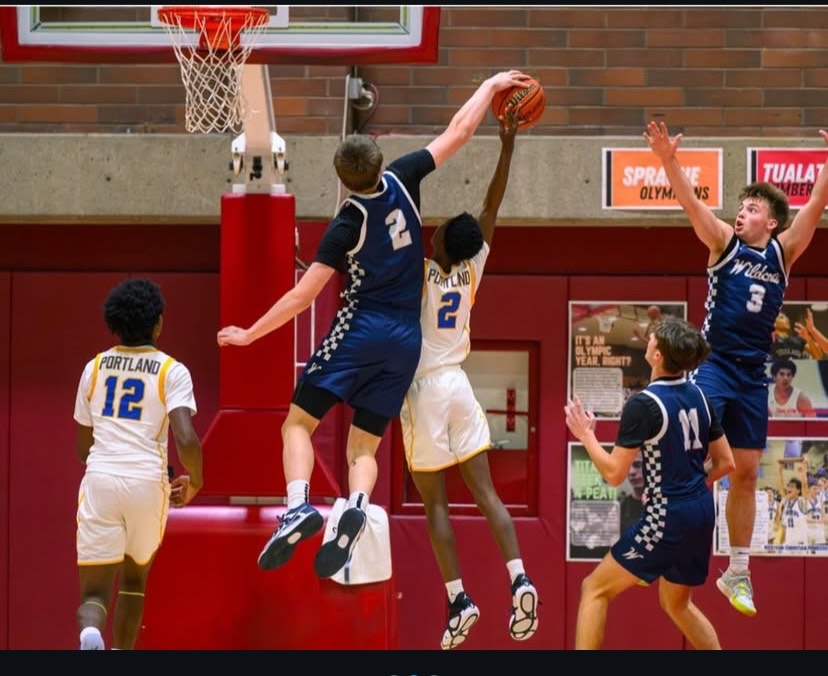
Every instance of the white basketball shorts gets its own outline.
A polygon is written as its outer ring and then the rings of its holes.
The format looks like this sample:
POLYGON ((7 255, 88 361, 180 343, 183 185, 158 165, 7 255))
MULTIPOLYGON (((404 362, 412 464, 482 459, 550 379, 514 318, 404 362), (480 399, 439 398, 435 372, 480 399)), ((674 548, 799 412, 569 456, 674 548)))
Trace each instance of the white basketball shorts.
POLYGON ((169 484, 161 481, 157 482, 93 472, 85 474, 80 484, 77 515, 77 565, 98 565, 122 562, 126 554, 140 565, 147 564, 160 545, 166 526, 169 504, 169 484))
POLYGON ((437 471, 458 464, 491 447, 491 440, 488 422, 482 409, 475 397, 466 373, 458 365, 440 368, 414 380, 406 396, 400 416, 407 463, 410 471, 437 471))

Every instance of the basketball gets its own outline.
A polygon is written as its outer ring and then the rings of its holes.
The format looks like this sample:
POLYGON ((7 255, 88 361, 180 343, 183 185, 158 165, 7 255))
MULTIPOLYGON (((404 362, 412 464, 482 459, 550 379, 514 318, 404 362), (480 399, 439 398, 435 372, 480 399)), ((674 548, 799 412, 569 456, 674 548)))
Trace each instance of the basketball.
POLYGON ((536 124, 540 119, 545 109, 545 95, 542 85, 535 79, 530 77, 527 81, 528 87, 521 87, 517 86, 497 92, 492 101, 492 111, 498 120, 503 119, 509 106, 517 107, 519 121, 517 129, 526 129, 536 124))

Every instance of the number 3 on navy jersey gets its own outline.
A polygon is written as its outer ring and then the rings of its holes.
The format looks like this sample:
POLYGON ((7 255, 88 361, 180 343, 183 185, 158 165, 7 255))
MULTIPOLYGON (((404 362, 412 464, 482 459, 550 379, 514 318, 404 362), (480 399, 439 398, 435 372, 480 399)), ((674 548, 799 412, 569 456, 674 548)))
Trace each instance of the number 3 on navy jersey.
POLYGON ((746 304, 747 310, 754 313, 760 312, 762 308, 765 294, 766 294, 766 290, 764 286, 757 284, 751 284, 749 287, 750 298, 746 304))
POLYGON ((407 227, 407 223, 404 214, 400 209, 396 209, 388 215, 385 222, 388 227, 393 249, 396 250, 406 247, 412 244, 412 239, 411 234, 407 227))
MULTIPOLYGON (((140 404, 144 397, 144 381, 134 378, 127 378, 122 382, 121 393, 117 408, 117 417, 135 420, 140 420, 142 411, 140 404)), ((104 407, 101 414, 106 417, 111 417, 116 414, 114 404, 116 392, 118 388, 118 378, 110 375, 105 382, 106 394, 104 407)))

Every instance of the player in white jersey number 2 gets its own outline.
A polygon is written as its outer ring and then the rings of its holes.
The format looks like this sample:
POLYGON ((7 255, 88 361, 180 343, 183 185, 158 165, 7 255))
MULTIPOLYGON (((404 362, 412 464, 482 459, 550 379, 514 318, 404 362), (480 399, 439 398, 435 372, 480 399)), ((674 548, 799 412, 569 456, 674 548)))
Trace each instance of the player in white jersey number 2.
POLYGON ((401 411, 401 422, 407 462, 414 482, 424 502, 432 547, 448 594, 448 621, 442 637, 441 649, 450 649, 462 644, 481 613, 463 587, 453 531, 450 524, 444 470, 456 464, 486 519, 505 561, 511 580, 513 607, 509 628, 512 639, 523 640, 530 638, 537 629, 538 592, 525 573, 514 524, 493 485, 486 452, 492 446, 488 422, 473 392, 468 378, 461 365, 470 350, 469 327, 470 312, 489 251, 498 211, 506 189, 518 120, 513 113, 500 123, 501 152, 478 220, 466 212, 437 227, 432 239, 433 257, 425 261, 425 276, 421 318, 422 346, 419 364, 401 411))
POLYGON ((149 571, 164 534, 170 504, 178 508, 190 502, 203 485, 201 444, 190 419, 197 412, 189 369, 155 347, 161 331, 164 301, 158 286, 150 280, 130 278, 113 288, 102 305, 107 327, 119 338, 119 344, 95 356, 86 364, 80 380, 73 415, 78 424, 76 449, 86 470, 79 489, 77 517, 77 561, 82 599, 76 614, 80 633, 80 650, 104 650, 103 632, 106 627, 116 575, 119 581, 112 625, 113 649, 133 649, 144 613, 144 596, 149 571), (188 474, 168 480, 168 431, 171 424, 174 433, 178 457, 188 474))

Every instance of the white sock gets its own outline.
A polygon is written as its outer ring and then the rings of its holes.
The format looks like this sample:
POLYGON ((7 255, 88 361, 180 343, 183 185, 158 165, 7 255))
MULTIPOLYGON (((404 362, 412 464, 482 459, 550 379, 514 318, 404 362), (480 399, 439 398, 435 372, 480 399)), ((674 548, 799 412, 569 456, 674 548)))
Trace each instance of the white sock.
POLYGON ((97 634, 99 637, 101 634, 100 630, 96 627, 92 626, 86 626, 80 633, 80 637, 81 641, 89 635, 93 635, 97 634))
POLYGON ((368 496, 364 491, 354 491, 350 496, 347 503, 346 508, 350 509, 351 508, 356 507, 366 512, 369 503, 368 496))
POLYGON ((519 559, 512 559, 506 563, 507 569, 509 573, 511 582, 514 583, 515 579, 520 575, 525 573, 525 571, 522 559, 518 558, 519 559))
POLYGON ((302 480, 292 480, 287 485, 287 493, 288 501, 287 505, 288 509, 292 509, 308 502, 309 502, 309 482, 302 480))
POLYGON ((85 650, 104 649, 104 642, 100 630, 94 626, 87 626, 82 629, 80 633, 80 649, 85 650))
POLYGON ((453 603, 457 596, 464 591, 463 583, 461 579, 458 579, 445 583, 445 585, 448 595, 449 603, 453 603))
POLYGON ((734 572, 739 572, 743 573, 748 571, 749 559, 749 547, 731 547, 729 567, 734 572))

